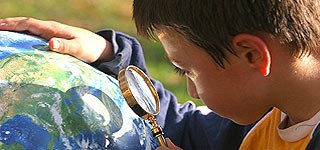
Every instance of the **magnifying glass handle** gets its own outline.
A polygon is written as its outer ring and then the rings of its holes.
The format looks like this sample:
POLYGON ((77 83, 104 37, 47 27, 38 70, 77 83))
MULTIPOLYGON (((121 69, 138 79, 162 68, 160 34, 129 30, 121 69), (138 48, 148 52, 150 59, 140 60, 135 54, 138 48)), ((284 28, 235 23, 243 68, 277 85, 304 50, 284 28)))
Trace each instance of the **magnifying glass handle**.
POLYGON ((160 135, 156 137, 161 147, 162 146, 167 146, 167 144, 163 136, 164 135, 160 135))
POLYGON ((162 146, 167 146, 167 144, 164 138, 162 130, 160 126, 158 125, 152 128, 152 132, 154 136, 158 141, 161 147, 162 146))

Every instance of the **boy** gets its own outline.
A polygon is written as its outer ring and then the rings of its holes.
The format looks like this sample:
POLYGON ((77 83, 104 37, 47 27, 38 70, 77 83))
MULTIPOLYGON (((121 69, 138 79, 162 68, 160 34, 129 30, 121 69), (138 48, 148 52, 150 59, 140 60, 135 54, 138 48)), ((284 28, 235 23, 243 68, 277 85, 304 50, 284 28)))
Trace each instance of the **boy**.
MULTIPOLYGON (((164 129, 165 136, 170 138, 178 146, 184 149, 320 149, 320 128, 319 124, 320 116, 320 95, 318 91, 320 87, 320 59, 318 54, 319 50, 320 28, 320 5, 318 1, 302 0, 297 1, 289 0, 266 0, 262 1, 252 0, 243 1, 235 0, 135 0, 133 13, 138 31, 142 35, 149 37, 157 36, 163 45, 167 56, 180 72, 187 77, 189 95, 196 98, 200 98, 213 112, 206 112, 195 109, 192 104, 179 105, 173 95, 163 89, 160 83, 153 81, 161 99, 161 111, 157 119, 159 123, 164 129)), ((0 20, 0 29, 21 31, 25 30, 50 40, 50 48, 54 51, 73 55, 109 74, 116 74, 123 68, 131 64, 135 65, 146 71, 141 48, 136 40, 123 34, 105 30, 94 34, 86 30, 68 26, 54 22, 49 22, 26 18, 9 18, 0 20)), ((173 149, 180 149, 174 145, 168 139, 168 148, 173 149)), ((167 149, 165 146, 158 149, 167 149)))

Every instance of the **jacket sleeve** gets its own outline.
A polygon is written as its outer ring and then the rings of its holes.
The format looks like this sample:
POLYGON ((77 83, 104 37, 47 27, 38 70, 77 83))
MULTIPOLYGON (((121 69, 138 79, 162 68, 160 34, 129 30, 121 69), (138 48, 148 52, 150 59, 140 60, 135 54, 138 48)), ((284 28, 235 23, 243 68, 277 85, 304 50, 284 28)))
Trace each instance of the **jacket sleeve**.
MULTIPOLYGON (((176 97, 170 92, 164 89, 161 83, 155 80, 151 79, 158 93, 160 100, 160 112, 157 118, 157 123, 163 127, 165 137, 169 137, 176 145, 184 149, 238 149, 244 135, 247 130, 247 127, 238 125, 227 119, 220 117, 205 107, 201 107, 205 109, 197 109, 191 101, 184 104, 178 104, 176 97)), ((110 75, 110 74, 116 77, 120 70, 127 67, 129 65, 134 65, 140 68, 148 75, 148 72, 145 63, 143 52, 139 42, 134 38, 122 33, 111 30, 104 30, 96 33, 102 36, 113 44, 113 49, 115 53, 115 57, 111 62, 95 63, 91 64, 98 69, 110 75)))

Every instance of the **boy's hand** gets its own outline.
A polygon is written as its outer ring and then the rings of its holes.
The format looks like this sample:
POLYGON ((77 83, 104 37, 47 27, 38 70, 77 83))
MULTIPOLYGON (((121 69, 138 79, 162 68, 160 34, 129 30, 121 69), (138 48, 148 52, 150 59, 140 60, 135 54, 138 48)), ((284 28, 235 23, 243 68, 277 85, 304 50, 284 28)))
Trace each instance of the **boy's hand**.
POLYGON ((172 141, 168 138, 167 138, 165 139, 168 147, 161 146, 156 149, 157 150, 184 150, 174 145, 172 141))
POLYGON ((49 41, 49 48, 54 51, 71 55, 76 57, 88 63, 96 62, 97 60, 102 61, 108 61, 113 59, 114 54, 111 43, 107 41, 102 37, 90 31, 80 28, 70 26, 53 21, 44 21, 31 18, 21 17, 17 17, 11 18, 0 19, 0 30, 21 31, 27 31, 33 34, 41 37, 49 41))

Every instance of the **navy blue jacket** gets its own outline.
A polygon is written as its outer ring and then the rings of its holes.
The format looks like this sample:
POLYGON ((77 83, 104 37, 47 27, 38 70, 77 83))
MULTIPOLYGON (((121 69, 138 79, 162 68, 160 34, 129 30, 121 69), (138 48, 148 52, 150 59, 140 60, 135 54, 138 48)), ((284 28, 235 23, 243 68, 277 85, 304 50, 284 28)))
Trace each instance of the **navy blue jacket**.
MULTIPOLYGON (((197 149, 202 150, 213 149, 220 150, 229 150, 238 149, 244 137, 253 126, 254 124, 245 126, 239 125, 226 118, 223 118, 213 112, 203 112, 197 109, 192 103, 178 104, 176 97, 170 92, 164 89, 161 83, 155 80, 151 79, 159 95, 161 111, 157 117, 158 124, 162 126, 164 131, 165 137, 169 137, 176 145, 186 150, 190 149, 195 150, 197 149)), ((125 68, 129 65, 134 65, 138 67, 148 74, 147 68, 146 67, 143 52, 140 43, 134 38, 122 33, 111 31, 113 30, 106 30, 96 33, 102 36, 113 44, 114 51, 116 55, 111 62, 95 63, 91 64, 98 69, 108 74, 114 75, 116 77, 120 70, 125 68)), ((318 126, 311 141, 308 146, 308 149, 320 149, 320 127, 318 126)))

